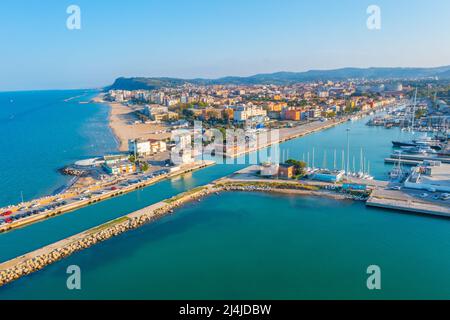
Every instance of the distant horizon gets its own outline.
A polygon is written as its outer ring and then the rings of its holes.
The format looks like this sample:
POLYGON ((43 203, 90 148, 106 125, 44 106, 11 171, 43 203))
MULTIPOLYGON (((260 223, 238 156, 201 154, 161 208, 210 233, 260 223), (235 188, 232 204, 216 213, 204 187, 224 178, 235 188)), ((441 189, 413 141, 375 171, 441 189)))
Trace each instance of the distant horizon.
POLYGON ((93 87, 82 87, 40 88, 26 89, 4 90, 0 89, 0 93, 15 92, 50 91, 60 91, 83 90, 101 90, 113 84, 116 79, 121 78, 153 78, 157 79, 159 78, 176 79, 188 81, 193 80, 218 80, 231 77, 244 78, 262 75, 268 75, 282 73, 304 73, 314 71, 331 71, 347 69, 359 69, 363 70, 372 69, 433 69, 450 67, 450 62, 449 64, 433 66, 407 66, 403 67, 391 66, 382 66, 360 67, 350 66, 334 68, 313 68, 302 71, 295 71, 283 70, 271 72, 267 72, 253 73, 245 75, 236 75, 228 74, 217 77, 207 77, 199 76, 190 78, 164 75, 160 76, 147 75, 136 75, 118 76, 108 83, 104 85, 93 87))
POLYGON ((79 0, 75 3, 47 0, 36 2, 17 0, 13 2, 0 2, 0 36, 5 43, 0 60, 0 91, 94 88, 106 86, 119 77, 169 77, 181 79, 215 79, 231 75, 242 77, 291 70, 297 71, 338 69, 350 65, 360 69, 372 66, 401 67, 417 66, 422 67, 445 65, 449 63, 450 45, 448 41, 450 2, 446 0, 427 2, 416 0, 377 0, 345 0, 341 1, 309 0, 280 2, 275 0, 230 0, 224 1, 184 0, 135 0, 132 5, 118 1, 99 0, 95 1, 79 0), (376 24, 371 23, 374 6, 377 10, 376 24), (76 7, 79 15, 75 18, 71 7, 76 7), (80 23, 72 23, 74 18, 80 23))

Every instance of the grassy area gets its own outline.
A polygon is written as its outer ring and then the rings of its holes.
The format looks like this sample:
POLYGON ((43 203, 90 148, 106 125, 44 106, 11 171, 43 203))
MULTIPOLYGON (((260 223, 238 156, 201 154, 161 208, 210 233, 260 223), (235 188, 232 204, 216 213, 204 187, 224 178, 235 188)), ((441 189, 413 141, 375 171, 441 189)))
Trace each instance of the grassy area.
POLYGON ((320 187, 303 184, 295 182, 268 182, 254 181, 250 181, 248 182, 230 182, 222 184, 221 183, 222 186, 245 187, 253 186, 256 187, 268 187, 278 189, 294 189, 303 190, 316 191, 320 190, 320 187))
POLYGON ((206 186, 199 186, 201 187, 197 187, 185 192, 175 196, 169 199, 163 201, 166 203, 171 204, 183 198, 203 190, 207 188, 206 186))
POLYGON ((88 232, 90 233, 97 232, 110 227, 114 225, 119 224, 128 220, 129 220, 129 218, 125 216, 124 216, 111 221, 96 227, 95 227, 88 232))

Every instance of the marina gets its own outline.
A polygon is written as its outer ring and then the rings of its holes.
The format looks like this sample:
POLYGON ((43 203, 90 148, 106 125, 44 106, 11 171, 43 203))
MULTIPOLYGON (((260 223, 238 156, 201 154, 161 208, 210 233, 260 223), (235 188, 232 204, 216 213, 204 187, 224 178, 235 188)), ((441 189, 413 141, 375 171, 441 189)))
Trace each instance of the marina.
MULTIPOLYGON (((360 135, 356 132, 363 129, 363 125, 360 126, 361 122, 357 121, 353 122, 348 122, 351 127, 350 136, 350 142, 347 148, 347 139, 346 135, 349 131, 344 130, 348 126, 344 124, 318 133, 297 139, 287 141, 281 145, 281 152, 285 152, 285 161, 290 156, 298 159, 302 159, 304 153, 306 159, 308 151, 310 152, 310 159, 311 167, 320 167, 325 168, 327 163, 337 162, 335 166, 338 167, 350 168, 349 172, 356 172, 354 162, 359 163, 361 141, 365 141, 366 137, 361 136, 361 140, 358 140, 360 135), (325 135, 340 136, 341 138, 336 145, 329 145, 326 150, 324 147, 329 140, 324 138, 323 144, 317 141, 317 135, 321 136, 325 135), (312 156, 313 152, 310 146, 315 146, 315 160, 316 164, 313 166, 312 156), (295 146, 301 145, 301 141, 305 141, 306 148, 297 149, 295 146), (343 162, 339 155, 343 148, 344 154, 344 158, 343 162), (351 157, 347 157, 347 149, 350 150, 351 157), (336 157, 334 157, 334 149, 338 150, 336 157), (321 166, 317 166, 318 162, 322 162, 321 166), (326 158, 325 165, 323 159, 326 158), (354 157, 357 161, 352 161, 354 157), (333 158, 336 158, 335 162, 333 158)), ((377 161, 377 157, 386 153, 390 149, 386 147, 389 144, 384 141, 383 146, 383 152, 378 152, 376 157, 368 150, 364 150, 363 157, 370 159, 371 166, 370 171, 373 172, 374 180, 360 181, 357 177, 353 177, 353 185, 365 183, 372 188, 377 188, 377 184, 380 183, 379 188, 389 188, 389 182, 378 180, 386 174, 387 168, 382 164, 377 161)), ((341 195, 332 190, 327 189, 319 192, 312 190, 301 190, 277 189, 277 193, 286 195, 307 197, 311 196, 334 199, 338 201, 352 199, 352 197, 347 198, 346 194, 341 195)), ((227 165, 217 165, 208 169, 204 169, 193 174, 195 178, 204 175, 203 170, 207 170, 209 172, 215 171, 215 180, 227 174, 224 170, 230 173, 236 171, 236 167, 227 165)), ((258 188, 247 186, 243 188, 236 186, 236 191, 246 192, 251 191, 261 191, 268 190, 269 192, 275 192, 275 190, 266 187, 258 188)), ((142 191, 134 191, 129 194, 131 196, 137 192, 146 192, 146 189, 139 189, 142 191)), ((18 231, 14 231, 3 234, 6 236, 11 235, 18 231)), ((29 228, 34 229, 32 224, 23 229, 24 232, 29 228)), ((216 199, 223 198, 225 193, 221 193, 216 199)), ((112 199, 103 202, 103 206, 107 205, 112 199)), ((64 215, 52 219, 65 219, 64 215)), ((23 249, 15 252, 22 252, 25 254, 30 250, 24 251, 23 249)), ((37 226, 42 223, 46 224, 50 219, 35 225, 37 226)), ((423 200, 418 192, 416 198, 423 200)), ((154 185, 146 188, 151 188, 158 185, 154 185)), ((115 200, 121 201, 120 197, 115 200)), ((201 200, 200 205, 205 200, 201 200)), ((120 218, 120 214, 115 217, 120 218)), ((40 242, 35 242, 37 246, 40 242)), ((378 135, 383 134, 380 131, 378 135)), ((80 229, 81 232, 86 229, 80 229)), ((312 182, 316 184, 320 182, 312 182)), ((55 265, 59 265, 58 261, 55 265)), ((17 287, 13 284, 13 288, 17 287)), ((149 205, 156 203, 152 202, 149 205)), ((0 241, 3 239, 0 236, 0 241)), ((91 250, 98 250, 93 248, 91 250)), ((11 258, 15 257, 10 255, 11 258)), ((10 287, 9 284, 6 288, 10 287)), ((171 217, 170 213, 168 216, 171 217)), ((1 288, 0 291, 1 296, 1 288)))
MULTIPOLYGON (((3 219, 0 215, 0 233, 14 228, 23 226, 88 205, 140 188, 144 187, 159 181, 163 178, 173 176, 170 171, 178 167, 164 168, 155 174, 138 173, 135 164, 127 162, 125 171, 129 173, 136 172, 132 175, 116 178, 110 178, 105 181, 92 182, 80 188, 66 186, 61 192, 53 196, 47 196, 27 202, 22 201, 19 205, 11 205, 0 210, 0 212, 9 213, 3 219)), ((355 116, 344 117, 331 121, 314 121, 304 125, 296 127, 280 129, 279 134, 274 137, 270 136, 270 140, 259 143, 260 138, 254 146, 244 145, 242 150, 236 150, 231 155, 232 159, 244 156, 274 145, 332 128, 349 120, 365 116, 368 112, 360 112, 355 116)), ((98 169, 99 165, 109 161, 100 158, 95 158, 75 162, 75 166, 63 168, 62 172, 77 176, 83 176, 85 171, 84 167, 90 167, 95 176, 102 176, 103 169, 98 169)), ((129 155, 124 154, 105 156, 104 159, 110 158, 113 163, 127 161, 129 155)), ((367 175, 364 169, 360 169, 359 173, 353 172, 355 176, 367 175)), ((174 175, 181 174, 187 170, 182 170, 174 175)), ((77 179, 73 179, 71 186, 76 183, 77 179)), ((106 167, 111 174, 113 169, 106 167)), ((189 168, 192 166, 186 163, 185 167, 189 168)), ((314 153, 312 163, 314 167, 314 153)), ((231 156, 227 151, 226 156, 231 156)), ((204 160, 198 160, 201 164, 204 160)), ((346 170, 350 170, 348 164, 346 170)), ((120 172, 124 170, 117 168, 120 172)), ((117 166, 114 163, 113 168, 117 166)))
POLYGON ((85 249, 127 231, 141 226, 161 216, 174 213, 174 209, 194 200, 200 201, 202 198, 213 194, 218 195, 224 191, 269 192, 267 193, 279 192, 300 195, 309 195, 331 197, 338 199, 364 200, 369 197, 366 203, 369 206, 450 217, 450 207, 444 202, 435 201, 431 203, 414 199, 415 194, 410 192, 387 190, 388 183, 380 181, 347 177, 342 185, 336 185, 336 181, 328 182, 312 177, 308 180, 295 181, 277 178, 261 178, 261 166, 250 166, 206 185, 198 187, 170 198, 85 231, 81 233, 0 264, 0 286, 41 269, 80 250, 85 249))
POLYGON ((391 159, 403 161, 414 161, 420 163, 424 161, 436 161, 448 164, 450 163, 450 158, 448 157, 444 157, 432 155, 415 155, 407 154, 401 153, 403 154, 399 154, 393 153, 395 154, 391 154, 389 159, 391 159))

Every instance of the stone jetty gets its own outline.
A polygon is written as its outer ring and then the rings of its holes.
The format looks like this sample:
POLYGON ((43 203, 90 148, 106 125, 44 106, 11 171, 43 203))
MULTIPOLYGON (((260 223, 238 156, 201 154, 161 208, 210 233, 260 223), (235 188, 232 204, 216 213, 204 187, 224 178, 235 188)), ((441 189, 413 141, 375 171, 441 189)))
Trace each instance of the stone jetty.
POLYGON ((44 247, 0 264, 0 286, 4 285, 39 270, 51 264, 67 257, 76 252, 90 247, 98 243, 119 235, 123 233, 140 227, 167 214, 171 214, 175 209, 184 205, 188 202, 195 201, 212 194, 217 194, 222 191, 274 192, 272 191, 319 195, 327 195, 327 191, 313 186, 283 182, 277 183, 268 182, 264 183, 254 181, 242 182, 224 182, 219 180, 210 184, 192 189, 168 199, 121 217, 44 247))
POLYGON ((78 234, 29 253, 0 264, 0 287, 29 274, 42 269, 48 265, 67 257, 76 252, 90 247, 98 243, 121 234, 125 232, 139 227, 165 215, 172 212, 176 208, 190 201, 196 200, 217 191, 211 184, 203 187, 195 189, 137 211, 78 234))

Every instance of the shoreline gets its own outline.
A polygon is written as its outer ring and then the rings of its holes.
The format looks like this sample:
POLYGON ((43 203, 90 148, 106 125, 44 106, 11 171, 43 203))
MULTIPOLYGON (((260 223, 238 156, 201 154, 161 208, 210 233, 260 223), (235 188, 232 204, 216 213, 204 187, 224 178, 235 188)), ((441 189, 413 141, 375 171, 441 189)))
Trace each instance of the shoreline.
MULTIPOLYGON (((117 133, 113 127, 111 123, 112 123, 112 108, 109 104, 105 104, 109 108, 108 113, 107 122, 108 120, 108 127, 112 135, 115 142, 116 147, 115 148, 117 152, 120 152, 121 150, 121 141, 117 133)), ((105 103, 102 102, 103 105, 105 103)))
MULTIPOLYGON (((284 128, 288 130, 286 134, 275 141, 271 141, 268 143, 251 149, 247 148, 240 153, 233 156, 232 159, 243 154, 247 154, 264 148, 269 147, 275 143, 281 143, 290 140, 300 138, 306 135, 322 131, 345 123, 349 117, 345 117, 334 121, 329 120, 325 122, 314 122, 302 126, 291 128, 284 128)), ((92 204, 98 201, 102 201, 106 199, 106 197, 100 197, 100 200, 84 200, 82 204, 75 206, 69 205, 70 208, 61 208, 52 212, 46 212, 20 220, 14 222, 8 225, 4 225, 0 226, 0 233, 11 230, 15 228, 20 227, 57 215, 78 209, 79 208, 92 204)), ((124 110, 130 111, 129 108, 121 104, 110 104, 102 100, 104 94, 100 93, 91 100, 94 103, 98 103, 105 104, 110 106, 110 114, 112 114, 114 109, 118 107, 123 111, 124 110)), ((129 191, 117 192, 112 196, 108 194, 108 198, 117 196, 123 193, 129 192, 135 190, 133 189, 129 191)), ((120 120, 112 121, 109 126, 114 129, 113 123, 122 122, 125 120, 124 119, 120 120)), ((137 187, 140 188, 159 182, 159 180, 143 186, 137 187)), ((122 129, 128 130, 127 126, 119 125, 122 129)), ((366 115, 362 111, 359 115, 360 116, 366 115)), ((38 199, 29 200, 30 203, 38 199)), ((116 131, 112 130, 114 134, 118 134, 116 131)), ((124 137, 122 137, 122 142, 124 141, 124 137)), ((49 196, 43 198, 49 198, 49 196)))
POLYGON ((128 151, 128 140, 133 139, 155 139, 164 140, 171 137, 171 133, 167 131, 167 125, 156 123, 143 123, 135 113, 140 109, 128 106, 122 103, 107 101, 103 100, 104 93, 101 93, 91 100, 94 102, 105 105, 109 107, 108 121, 108 125, 112 133, 117 144, 117 151, 121 152, 128 151))
POLYGON ((284 185, 281 182, 278 189, 276 184, 267 184, 271 186, 251 186, 251 182, 248 186, 235 185, 231 182, 227 183, 222 182, 219 179, 211 183, 184 192, 131 213, 122 216, 64 239, 4 262, 0 264, 0 287, 5 285, 30 274, 43 269, 47 266, 68 257, 77 252, 91 247, 99 243, 152 222, 169 214, 173 214, 174 210, 194 201, 200 201, 204 198, 213 194, 220 195, 220 192, 237 192, 244 191, 249 192, 282 193, 287 195, 291 194, 301 196, 315 196, 319 197, 323 196, 330 197, 336 200, 350 200, 337 194, 333 195, 325 190, 307 189, 304 184, 299 184, 294 189, 283 189, 284 185))
MULTIPOLYGON (((138 110, 117 102, 111 102, 103 100, 104 93, 101 93, 92 100, 93 102, 109 105, 110 110, 108 119, 109 125, 118 144, 118 149, 123 152, 128 150, 128 140, 131 139, 147 138, 152 139, 165 139, 170 138, 171 133, 163 133, 155 134, 153 130, 160 131, 168 128, 164 125, 151 123, 134 123, 140 119, 134 113, 138 110)), ((254 148, 244 148, 244 150, 236 150, 229 155, 225 152, 224 155, 231 158, 235 158, 273 145, 281 143, 334 127, 342 124, 354 117, 362 118, 374 110, 368 111, 361 111, 355 114, 348 115, 338 118, 330 119, 324 122, 317 120, 304 124, 290 128, 283 128, 279 129, 280 135, 278 139, 274 139, 263 144, 259 145, 254 148)))
POLYGON ((296 181, 284 180, 268 180, 232 179, 243 170, 239 171, 215 180, 210 183, 191 189, 169 198, 150 205, 144 208, 119 217, 59 241, 4 262, 0 264, 0 287, 44 268, 49 265, 65 258, 76 252, 83 250, 114 237, 152 222, 169 214, 173 214, 175 210, 195 201, 199 202, 204 198, 215 194, 219 197, 221 192, 259 192, 269 194, 278 194, 298 196, 326 197, 338 201, 365 201, 368 207, 367 203, 377 190, 353 191, 349 192, 330 188, 332 184, 322 183, 318 184, 303 180, 296 181))
MULTIPOLYGON (((215 161, 200 161, 193 164, 188 165, 180 170, 173 173, 169 173, 155 177, 152 179, 142 182, 136 183, 122 189, 112 190, 105 194, 99 195, 90 199, 82 200, 75 202, 48 212, 42 212, 42 213, 15 221, 9 224, 0 226, 0 234, 6 232, 32 224, 55 216, 64 214, 81 208, 87 206, 116 197, 153 185, 164 180, 179 176, 190 172, 195 171, 214 165, 215 161)), ((49 196, 48 199, 57 197, 57 195, 53 196, 49 196)))

